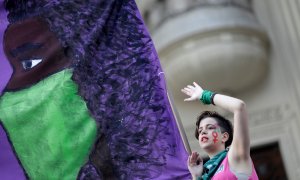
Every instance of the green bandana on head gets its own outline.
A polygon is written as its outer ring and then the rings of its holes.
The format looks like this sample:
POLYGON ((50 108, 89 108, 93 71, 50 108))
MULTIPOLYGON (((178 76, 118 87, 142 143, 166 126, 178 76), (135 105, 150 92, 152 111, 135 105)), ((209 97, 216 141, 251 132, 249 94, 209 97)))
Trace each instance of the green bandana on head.
POLYGON ((222 162, 226 156, 228 151, 227 150, 223 150, 223 151, 219 153, 205 163, 204 165, 202 177, 198 177, 198 180, 209 180, 213 177, 219 166, 222 162))
POLYGON ((6 92, 0 99, 0 118, 7 132, 20 161, 30 179, 53 179, 67 180, 76 178, 81 166, 87 161, 89 153, 96 138, 96 123, 90 116, 85 103, 81 97, 77 94, 78 88, 71 78, 72 76, 72 70, 63 70, 26 89, 15 92, 6 92))

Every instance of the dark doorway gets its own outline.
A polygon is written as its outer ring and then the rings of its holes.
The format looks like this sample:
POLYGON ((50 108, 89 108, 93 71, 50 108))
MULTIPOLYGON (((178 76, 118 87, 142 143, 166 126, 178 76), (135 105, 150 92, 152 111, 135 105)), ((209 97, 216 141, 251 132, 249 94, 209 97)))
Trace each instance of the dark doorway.
POLYGON ((288 179, 286 173, 282 159, 278 143, 273 143, 271 144, 251 149, 251 157, 253 161, 256 171, 260 180, 286 180, 288 179))

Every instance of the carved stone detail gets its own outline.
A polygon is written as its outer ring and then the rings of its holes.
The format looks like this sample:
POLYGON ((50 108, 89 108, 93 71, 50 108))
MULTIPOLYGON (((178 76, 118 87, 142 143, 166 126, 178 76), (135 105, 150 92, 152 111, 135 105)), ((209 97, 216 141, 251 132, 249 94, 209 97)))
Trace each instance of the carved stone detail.
POLYGON ((292 119, 295 118, 296 114, 291 109, 289 104, 279 104, 281 105, 277 105, 262 109, 258 111, 254 111, 249 113, 249 123, 251 127, 261 126, 261 125, 279 122, 287 121, 292 119))
POLYGON ((143 3, 138 3, 141 8, 142 12, 142 14, 146 22, 146 23, 150 29, 154 29, 155 28, 165 21, 165 20, 184 13, 192 9, 210 6, 231 6, 244 9, 248 11, 252 11, 252 0, 183 0, 185 1, 179 0, 148 0, 148 2, 143 5, 140 5, 143 3))

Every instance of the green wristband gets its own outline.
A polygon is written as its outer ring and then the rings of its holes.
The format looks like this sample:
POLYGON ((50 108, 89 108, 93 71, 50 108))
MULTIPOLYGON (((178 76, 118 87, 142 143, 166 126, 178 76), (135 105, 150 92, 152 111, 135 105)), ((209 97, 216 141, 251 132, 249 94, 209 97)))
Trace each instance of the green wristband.
POLYGON ((200 100, 203 104, 207 105, 212 104, 212 98, 215 94, 214 92, 206 90, 205 89, 202 93, 200 100))

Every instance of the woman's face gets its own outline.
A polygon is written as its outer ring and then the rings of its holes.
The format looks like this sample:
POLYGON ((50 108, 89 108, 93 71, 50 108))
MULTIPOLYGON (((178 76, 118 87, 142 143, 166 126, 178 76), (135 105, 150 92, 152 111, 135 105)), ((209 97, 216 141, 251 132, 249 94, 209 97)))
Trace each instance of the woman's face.
POLYGON ((38 82, 48 76, 65 68, 69 66, 70 61, 65 55, 63 49, 55 35, 50 29, 48 25, 45 21, 40 18, 34 17, 35 18, 30 18, 20 22, 10 25, 7 29, 4 36, 4 51, 9 61, 13 68, 13 73, 11 78, 6 87, 6 90, 11 90, 22 89, 32 85, 38 82))
POLYGON ((202 149, 206 150, 210 150, 219 149, 223 147, 225 142, 223 142, 224 140, 223 133, 222 135, 221 129, 215 119, 211 117, 206 117, 208 118, 205 118, 200 122, 198 130, 199 134, 199 143, 202 149))

